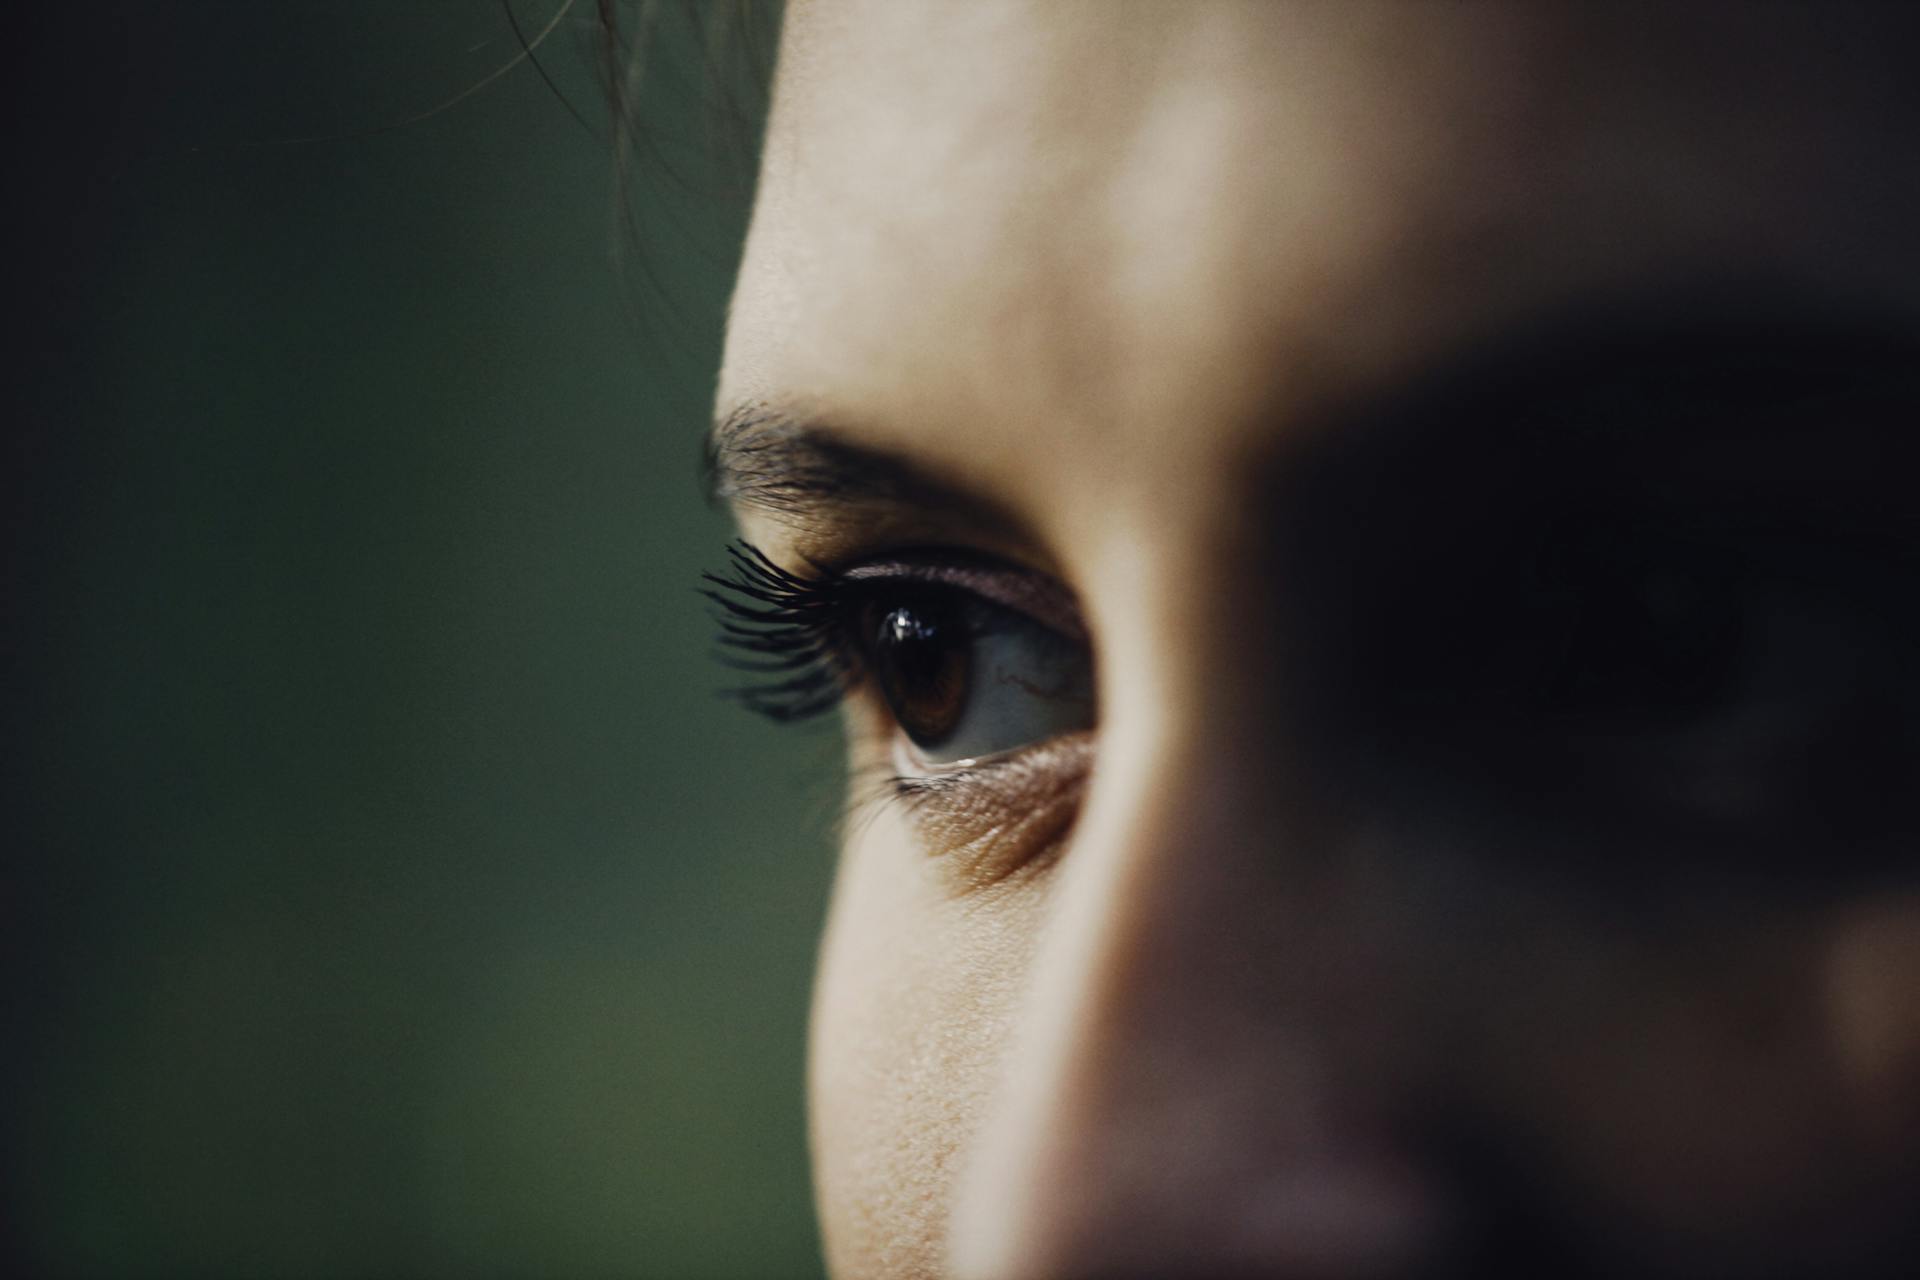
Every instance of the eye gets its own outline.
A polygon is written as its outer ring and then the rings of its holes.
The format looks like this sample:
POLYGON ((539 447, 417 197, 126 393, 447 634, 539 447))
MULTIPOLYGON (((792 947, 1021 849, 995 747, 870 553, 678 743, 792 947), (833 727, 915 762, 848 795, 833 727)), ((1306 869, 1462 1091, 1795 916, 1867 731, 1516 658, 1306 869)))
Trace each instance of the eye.
POLYGON ((785 724, 829 713, 855 691, 877 700, 898 732, 899 780, 948 778, 964 767, 1094 727, 1096 716, 1092 657, 1071 591, 1048 577, 982 557, 939 551, 878 558, 842 570, 814 565, 811 576, 792 572, 744 541, 729 549, 728 572, 704 574, 704 595, 718 610, 720 660, 758 678, 727 691, 750 709, 785 724))
POLYGON ((1095 707, 1090 656, 1084 645, 1011 608, 994 603, 962 588, 933 584, 886 586, 875 583, 853 640, 858 663, 864 668, 908 744, 908 755, 915 767, 935 767, 1002 755, 1058 736, 1092 727, 1095 707))
POLYGON ((1666 864, 1698 866, 1716 858, 1749 870, 1814 866, 1832 876, 1842 862, 1862 872, 1905 858, 1916 826, 1911 781, 1920 760, 1920 686, 1913 661, 1920 622, 1901 596, 1907 573, 1894 550, 1824 538, 1816 532, 1696 528, 1677 522, 1599 512, 1490 525, 1481 537, 1443 546, 1444 556, 1354 576, 1372 589, 1349 597, 1357 606, 1322 654, 1339 656, 1337 706, 1346 713, 1336 755, 1360 786, 1392 786, 1397 802, 1455 805, 1589 842, 1617 864, 1625 847, 1666 864))

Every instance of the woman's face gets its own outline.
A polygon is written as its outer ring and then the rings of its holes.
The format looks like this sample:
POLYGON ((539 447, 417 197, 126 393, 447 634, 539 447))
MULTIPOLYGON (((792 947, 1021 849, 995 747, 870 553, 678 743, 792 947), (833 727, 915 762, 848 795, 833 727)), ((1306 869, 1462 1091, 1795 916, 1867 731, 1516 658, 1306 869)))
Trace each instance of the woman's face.
POLYGON ((818 1189, 831 1265, 839 1275, 1345 1274, 1520 1260, 1538 1271, 1895 1267, 1920 1181, 1920 878, 1908 803, 1920 732, 1909 565, 1920 552, 1900 446, 1915 409, 1920 207, 1910 29, 1896 6, 816 2, 789 5, 757 211, 732 313, 715 456, 747 538, 796 578, 757 577, 800 689, 764 695, 777 714, 844 698, 854 783, 815 1010, 810 1084, 818 1189))

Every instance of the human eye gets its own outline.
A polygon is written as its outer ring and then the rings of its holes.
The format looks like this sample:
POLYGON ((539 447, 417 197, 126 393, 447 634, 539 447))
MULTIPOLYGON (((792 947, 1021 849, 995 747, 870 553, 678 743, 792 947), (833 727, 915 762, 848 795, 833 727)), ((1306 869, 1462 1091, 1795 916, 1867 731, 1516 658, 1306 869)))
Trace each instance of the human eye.
POLYGON ((1011 814, 993 814, 997 802, 1009 810, 1071 790, 1085 766, 1085 752, 1061 746, 1083 742, 1097 722, 1092 655, 1065 589, 1037 574, 983 558, 936 551, 901 553, 803 574, 787 570, 747 543, 731 548, 727 573, 706 575, 708 598, 717 605, 723 660, 762 679, 730 691, 744 706, 780 723, 819 717, 855 696, 868 705, 883 766, 897 792, 965 809, 977 831, 940 823, 945 843, 977 843, 980 835, 1006 831, 1011 814))
POLYGON ((850 595, 850 625, 840 640, 859 669, 871 678, 900 732, 899 760, 904 773, 971 767, 1093 725, 1091 670, 1084 646, 1012 607, 954 583, 928 579, 908 570, 848 576, 842 589, 850 595))
POLYGON ((1811 872, 1807 850, 1821 849, 1820 873, 1833 877, 1842 861, 1862 874, 1908 855, 1907 779, 1918 761, 1914 621, 1900 589, 1909 576, 1894 553, 1867 546, 1830 544, 1802 529, 1774 540, 1757 531, 1714 533, 1611 513, 1513 524, 1392 578, 1390 590, 1371 591, 1342 652, 1350 655, 1342 702, 1366 759, 1352 776, 1393 777, 1402 792, 1482 804, 1505 821, 1538 824, 1680 868, 1718 860, 1755 874, 1811 872))
POLYGON ((1909 798, 1920 767, 1920 616, 1910 588, 1920 557, 1901 461, 1911 362, 1879 366, 1865 341, 1841 351, 1798 336, 1788 348, 1673 341, 1674 353, 1637 343, 1606 353, 1607 370, 1567 357, 1538 374, 1487 373, 1372 437, 1354 437, 1299 481, 1324 503, 1308 527, 1323 532, 1359 492, 1395 515, 1316 561, 1300 550, 1294 581, 1318 683, 1308 690, 1330 783, 1366 812, 1402 812, 1484 848, 1556 849, 1554 863, 1633 886, 1657 876, 1730 884, 1725 873, 1793 891, 1909 872, 1919 822, 1909 798), (1445 443, 1422 427, 1446 421, 1445 443))

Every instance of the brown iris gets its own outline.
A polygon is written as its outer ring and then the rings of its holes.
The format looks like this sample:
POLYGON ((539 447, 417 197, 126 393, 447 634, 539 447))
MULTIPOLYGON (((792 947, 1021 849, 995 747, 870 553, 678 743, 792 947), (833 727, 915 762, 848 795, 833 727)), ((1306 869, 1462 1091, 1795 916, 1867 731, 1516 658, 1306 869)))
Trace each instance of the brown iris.
POLYGON ((874 674, 891 711, 910 740, 923 749, 936 747, 954 732, 969 701, 973 641, 966 621, 957 610, 927 598, 907 604, 894 604, 878 616, 871 660, 874 674))

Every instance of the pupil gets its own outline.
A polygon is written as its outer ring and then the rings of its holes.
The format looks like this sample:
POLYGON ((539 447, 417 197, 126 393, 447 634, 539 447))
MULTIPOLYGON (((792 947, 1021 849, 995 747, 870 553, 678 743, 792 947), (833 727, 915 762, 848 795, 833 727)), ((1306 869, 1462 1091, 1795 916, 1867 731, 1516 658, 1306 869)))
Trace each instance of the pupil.
POLYGON ((934 605, 923 603, 889 609, 881 620, 874 664, 881 689, 898 723, 915 744, 923 748, 935 747, 954 732, 967 701, 971 646, 965 624, 934 605))

